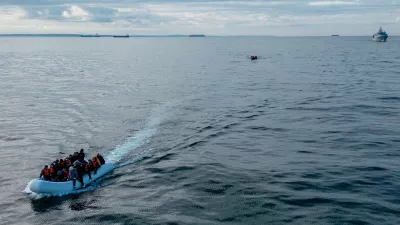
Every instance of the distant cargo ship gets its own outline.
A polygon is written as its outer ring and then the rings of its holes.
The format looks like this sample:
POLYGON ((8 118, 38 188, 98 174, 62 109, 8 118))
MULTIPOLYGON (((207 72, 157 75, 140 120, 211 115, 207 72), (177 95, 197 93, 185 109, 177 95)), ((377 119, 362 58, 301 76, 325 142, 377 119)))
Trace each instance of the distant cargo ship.
POLYGON ((201 34, 193 34, 188 37, 205 37, 205 35, 201 34))
POLYGON ((97 33, 93 35, 86 35, 82 34, 81 37, 99 37, 101 36, 97 33))
POLYGON ((128 35, 115 35, 112 37, 117 38, 127 38, 131 37, 127 34, 128 35))

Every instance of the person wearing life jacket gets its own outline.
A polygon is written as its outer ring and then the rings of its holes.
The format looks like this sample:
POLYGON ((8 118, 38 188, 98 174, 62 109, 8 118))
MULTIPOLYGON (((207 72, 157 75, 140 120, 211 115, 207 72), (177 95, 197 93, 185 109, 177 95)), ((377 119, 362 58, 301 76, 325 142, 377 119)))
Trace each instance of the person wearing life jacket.
POLYGON ((41 171, 40 176, 39 178, 43 178, 42 177, 46 180, 50 180, 50 168, 49 170, 48 165, 45 165, 44 169, 41 171))
POLYGON ((96 156, 93 156, 92 160, 93 166, 94 174, 96 174, 98 169, 100 166, 100 162, 97 158, 96 156))
POLYGON ((50 170, 50 179, 51 181, 55 180, 55 179, 57 175, 57 173, 55 169, 53 163, 50 167, 49 172, 50 170))
POLYGON ((98 152, 97 155, 98 156, 96 156, 100 163, 100 165, 104 165, 105 163, 105 161, 103 157, 102 158, 102 154, 101 156, 98 152))
POLYGON ((98 156, 96 154, 94 157, 93 155, 92 161, 96 161, 97 163, 97 167, 100 167, 101 165, 100 159, 96 157, 98 156))
POLYGON ((64 177, 64 181, 67 181, 69 177, 69 170, 66 168, 64 168, 63 171, 64 177))

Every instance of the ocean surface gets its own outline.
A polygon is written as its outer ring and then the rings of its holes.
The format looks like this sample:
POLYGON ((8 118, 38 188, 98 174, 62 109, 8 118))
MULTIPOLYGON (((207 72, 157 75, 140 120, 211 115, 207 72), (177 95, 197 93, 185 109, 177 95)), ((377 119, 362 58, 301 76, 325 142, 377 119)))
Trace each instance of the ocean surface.
POLYGON ((195 38, 135 38, 123 39, 101 38, 1 37, 0 43, 0 224, 155 224, 159 225, 202 224, 371 224, 400 224, 400 37, 389 37, 388 43, 375 43, 368 37, 217 37, 195 38), (38 177, 43 166, 82 148, 91 156, 99 152, 118 166, 112 173, 82 190, 59 196, 46 196, 29 192, 27 185, 30 180, 38 177), (258 61, 250 61, 250 55, 260 56, 258 61))

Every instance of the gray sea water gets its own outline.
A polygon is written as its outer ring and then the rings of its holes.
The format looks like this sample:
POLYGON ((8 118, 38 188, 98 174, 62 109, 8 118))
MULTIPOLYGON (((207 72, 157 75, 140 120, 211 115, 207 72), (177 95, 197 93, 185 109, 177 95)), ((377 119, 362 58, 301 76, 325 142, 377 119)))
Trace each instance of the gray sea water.
POLYGON ((2 37, 0 43, 0 224, 288 224, 400 224, 400 218, 400 37, 389 37, 387 44, 372 42, 370 37, 224 37, 190 38, 44 38, 2 37), (64 157, 83 147, 90 155, 100 152, 118 165, 112 173, 83 190, 61 196, 44 196, 31 193, 26 188, 29 181, 39 176, 42 167, 57 158, 64 157), (259 55, 258 61, 249 60, 250 55, 259 55))

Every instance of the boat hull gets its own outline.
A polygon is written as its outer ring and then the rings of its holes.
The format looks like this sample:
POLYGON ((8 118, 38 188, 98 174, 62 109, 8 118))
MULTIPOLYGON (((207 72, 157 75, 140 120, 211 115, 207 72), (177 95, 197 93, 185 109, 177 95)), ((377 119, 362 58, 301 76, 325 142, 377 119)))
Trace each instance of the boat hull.
POLYGON ((373 38, 374 41, 379 42, 386 42, 386 41, 388 37, 389 36, 377 35, 376 37, 376 34, 373 38))
MULTIPOLYGON (((53 182, 47 181, 43 179, 34 179, 32 180, 31 180, 28 186, 31 191, 36 193, 45 194, 54 194, 70 192, 75 190, 78 189, 82 188, 81 182, 77 181, 76 182, 76 188, 74 189, 72 181, 62 182, 53 182)), ((83 177, 84 184, 87 185, 103 176, 108 173, 112 171, 115 167, 112 163, 106 163, 103 165, 98 169, 96 174, 91 173, 92 179, 93 180, 89 180, 89 177, 86 173, 83 177)))

